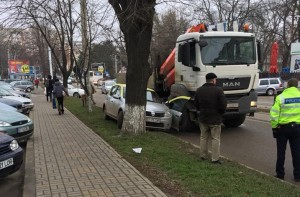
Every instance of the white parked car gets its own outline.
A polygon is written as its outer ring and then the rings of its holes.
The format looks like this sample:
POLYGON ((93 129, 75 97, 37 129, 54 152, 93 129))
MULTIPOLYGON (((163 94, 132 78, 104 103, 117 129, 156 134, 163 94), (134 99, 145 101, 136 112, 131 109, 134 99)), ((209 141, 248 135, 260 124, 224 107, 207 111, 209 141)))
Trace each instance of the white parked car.
POLYGON ((108 80, 104 81, 101 87, 101 90, 102 94, 107 94, 109 92, 112 87, 112 86, 116 84, 116 81, 114 80, 108 80))
POLYGON ((9 99, 17 101, 19 101, 23 104, 24 108, 28 109, 28 114, 32 108, 33 110, 34 105, 31 100, 32 99, 30 99, 23 97, 15 96, 11 93, 6 90, 2 89, 0 89, 0 97, 2 98, 9 99))
POLYGON ((77 88, 72 85, 68 84, 68 92, 69 96, 79 97, 84 94, 85 94, 85 91, 81 88, 77 88))
MULTIPOLYGON (((161 102, 161 100, 158 95, 154 90, 148 88, 146 92, 146 97, 147 101, 146 106, 146 128, 151 129, 169 130, 171 128, 172 120, 172 115, 169 109, 165 104, 161 102)), ((118 128, 122 128, 124 114, 125 108, 126 86, 125 84, 115 84, 111 89, 111 90, 107 95, 104 104, 103 103, 104 118, 107 119, 111 118, 117 120, 118 128)))

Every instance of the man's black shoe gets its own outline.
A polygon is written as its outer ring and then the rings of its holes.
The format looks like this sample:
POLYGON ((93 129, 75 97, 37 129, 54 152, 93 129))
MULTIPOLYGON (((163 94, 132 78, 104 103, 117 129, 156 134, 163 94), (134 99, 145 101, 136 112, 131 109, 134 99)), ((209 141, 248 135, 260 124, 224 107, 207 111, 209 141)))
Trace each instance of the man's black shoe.
POLYGON ((300 182, 300 178, 294 178, 295 183, 296 182, 300 182))
POLYGON ((210 163, 217 164, 223 164, 223 161, 219 160, 215 160, 217 161, 213 161, 210 163))
POLYGON ((284 177, 276 175, 274 175, 274 177, 279 179, 284 180, 284 177))
POLYGON ((206 160, 208 159, 204 157, 200 157, 200 159, 204 161, 205 160, 206 160))

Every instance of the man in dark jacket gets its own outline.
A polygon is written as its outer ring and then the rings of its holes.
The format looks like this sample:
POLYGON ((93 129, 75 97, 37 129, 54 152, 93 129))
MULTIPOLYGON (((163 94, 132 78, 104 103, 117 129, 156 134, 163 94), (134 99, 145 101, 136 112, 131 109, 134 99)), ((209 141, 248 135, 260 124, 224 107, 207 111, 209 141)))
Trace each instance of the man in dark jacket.
POLYGON ((58 99, 57 100, 58 105, 57 109, 58 108, 59 115, 64 114, 64 108, 63 103, 64 95, 63 91, 68 97, 68 92, 64 86, 58 81, 60 80, 56 78, 55 80, 55 84, 53 90, 53 94, 54 98, 58 99))
POLYGON ((48 75, 47 79, 46 79, 44 84, 46 89, 46 98, 47 102, 48 102, 50 98, 50 102, 52 102, 52 95, 53 87, 52 82, 53 84, 52 80, 52 76, 50 75, 48 75))
POLYGON ((206 83, 202 86, 197 89, 195 96, 195 104, 196 108, 199 113, 198 119, 201 133, 200 142, 200 156, 203 160, 207 159, 208 155, 208 141, 210 135, 212 139, 212 155, 211 159, 212 163, 222 164, 219 158, 220 154, 220 137, 221 131, 222 115, 225 113, 227 104, 226 98, 222 89, 216 86, 216 82, 217 76, 213 73, 208 73, 206 76, 206 83))

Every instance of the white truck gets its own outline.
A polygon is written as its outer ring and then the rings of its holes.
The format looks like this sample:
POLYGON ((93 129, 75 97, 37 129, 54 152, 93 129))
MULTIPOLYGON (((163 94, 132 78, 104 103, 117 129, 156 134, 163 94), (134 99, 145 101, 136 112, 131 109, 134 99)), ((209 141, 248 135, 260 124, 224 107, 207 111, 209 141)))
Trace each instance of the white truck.
MULTIPOLYGON (((196 90, 206 82, 205 75, 210 72, 214 72, 218 76, 217 81, 217 85, 222 87, 227 98, 227 110, 223 118, 223 124, 228 127, 238 127, 244 122, 246 115, 253 116, 257 108, 257 95, 254 90, 258 84, 259 74, 258 63, 260 59, 260 45, 257 41, 254 34, 246 31, 242 32, 226 31, 207 31, 205 24, 200 24, 189 29, 185 34, 179 36, 176 43, 176 47, 159 69, 155 76, 155 90, 162 95, 169 95, 169 99, 179 96, 188 96, 192 98, 196 90)), ((197 116, 195 108, 193 104, 193 99, 185 107, 189 115, 184 117, 190 120, 182 122, 197 122, 197 116)))
POLYGON ((103 73, 102 73, 98 71, 89 71, 89 74, 90 80, 93 84, 99 86, 97 85, 102 85, 103 79, 103 73))

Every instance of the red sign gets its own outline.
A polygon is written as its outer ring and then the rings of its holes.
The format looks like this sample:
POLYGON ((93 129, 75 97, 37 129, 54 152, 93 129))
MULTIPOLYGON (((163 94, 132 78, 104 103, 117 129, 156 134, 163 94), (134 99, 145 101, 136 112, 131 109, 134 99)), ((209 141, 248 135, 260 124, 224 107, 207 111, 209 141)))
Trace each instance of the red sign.
POLYGON ((9 67, 9 73, 21 73, 19 74, 23 73, 22 70, 22 66, 25 65, 29 65, 29 61, 27 60, 10 60, 8 61, 9 67))

